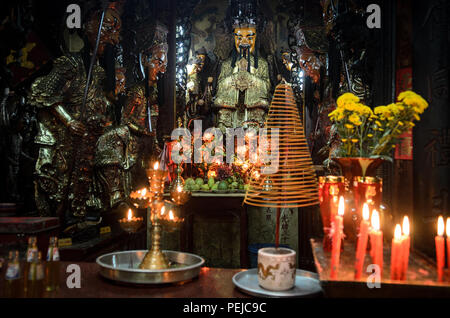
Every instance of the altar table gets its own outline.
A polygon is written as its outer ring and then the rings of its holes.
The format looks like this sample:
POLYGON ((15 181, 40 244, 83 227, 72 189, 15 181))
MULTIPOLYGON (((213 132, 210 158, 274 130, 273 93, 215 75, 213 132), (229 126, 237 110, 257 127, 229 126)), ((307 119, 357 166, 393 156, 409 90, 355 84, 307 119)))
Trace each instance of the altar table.
MULTIPOLYGON (((50 298, 145 298, 242 298, 246 298, 250 297, 235 288, 232 281, 232 277, 243 269, 227 269, 203 267, 198 277, 190 281, 173 284, 157 285, 135 286, 115 283, 104 278, 99 274, 99 266, 95 263, 87 263, 61 262, 60 271, 60 287, 58 291, 45 293, 43 297, 50 298), (81 288, 77 288, 69 289, 66 284, 67 279, 71 273, 66 273, 67 266, 71 264, 79 264, 81 273, 81 288)), ((4 297, 5 285, 5 266, 0 271, 0 297, 4 297)))

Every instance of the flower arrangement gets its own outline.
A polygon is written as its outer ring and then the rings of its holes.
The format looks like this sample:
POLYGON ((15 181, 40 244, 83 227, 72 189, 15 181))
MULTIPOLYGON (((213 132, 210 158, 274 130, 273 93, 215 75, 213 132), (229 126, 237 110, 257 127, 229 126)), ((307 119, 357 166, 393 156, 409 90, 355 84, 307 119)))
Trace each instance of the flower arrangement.
POLYGON ((414 121, 419 121, 421 115, 428 106, 428 103, 419 95, 412 91, 405 91, 398 95, 397 102, 386 106, 381 106, 375 107, 373 112, 371 108, 361 103, 359 98, 351 93, 345 93, 337 99, 337 108, 328 115, 333 124, 333 126, 339 135, 341 143, 335 154, 338 157, 361 157, 380 158, 391 160, 390 153, 399 140, 400 135, 414 126, 414 121))

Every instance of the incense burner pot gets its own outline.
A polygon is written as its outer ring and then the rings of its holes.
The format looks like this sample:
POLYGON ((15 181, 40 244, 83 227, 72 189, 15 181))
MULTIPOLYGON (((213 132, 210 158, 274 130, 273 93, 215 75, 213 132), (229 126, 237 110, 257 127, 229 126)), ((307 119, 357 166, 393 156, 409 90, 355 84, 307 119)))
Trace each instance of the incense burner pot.
POLYGON ((296 251, 286 248, 277 248, 270 247, 266 248, 258 249, 258 282, 260 286, 268 290, 277 291, 281 291, 288 290, 294 287, 295 283, 296 265, 296 251))

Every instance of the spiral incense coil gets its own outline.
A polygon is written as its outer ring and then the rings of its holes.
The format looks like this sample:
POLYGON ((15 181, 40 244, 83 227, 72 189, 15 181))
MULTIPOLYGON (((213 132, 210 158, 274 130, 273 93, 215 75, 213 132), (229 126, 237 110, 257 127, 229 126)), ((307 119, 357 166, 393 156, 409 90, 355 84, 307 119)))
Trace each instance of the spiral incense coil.
POLYGON ((309 206, 319 204, 318 193, 318 184, 316 175, 304 133, 304 129, 298 111, 291 86, 282 82, 276 88, 266 120, 264 128, 268 130, 268 137, 278 137, 279 141, 279 166, 277 172, 270 174, 262 174, 257 178, 251 178, 249 182, 249 186, 244 199, 244 203, 254 206, 280 208, 289 208, 309 206), (272 129, 278 129, 278 133, 272 129))

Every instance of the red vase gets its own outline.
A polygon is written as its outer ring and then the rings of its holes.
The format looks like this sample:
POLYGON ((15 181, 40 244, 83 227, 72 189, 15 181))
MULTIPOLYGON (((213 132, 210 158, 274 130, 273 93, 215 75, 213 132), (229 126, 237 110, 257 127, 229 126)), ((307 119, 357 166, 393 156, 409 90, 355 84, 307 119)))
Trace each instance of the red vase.
POLYGON ((355 177, 375 177, 377 168, 383 163, 383 159, 377 158, 353 157, 341 157, 332 159, 340 166, 342 174, 346 180, 346 191, 345 196, 346 210, 344 216, 344 232, 346 240, 353 242, 355 242, 357 238, 358 229, 361 218, 359 215, 360 213, 355 201, 355 188, 357 184, 355 177))
POLYGON ((342 174, 348 180, 350 188, 353 186, 353 177, 361 176, 362 177, 370 176, 371 177, 375 177, 377 168, 383 163, 383 159, 377 158, 351 157, 341 157, 332 159, 340 166, 342 174))

